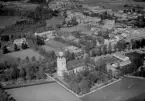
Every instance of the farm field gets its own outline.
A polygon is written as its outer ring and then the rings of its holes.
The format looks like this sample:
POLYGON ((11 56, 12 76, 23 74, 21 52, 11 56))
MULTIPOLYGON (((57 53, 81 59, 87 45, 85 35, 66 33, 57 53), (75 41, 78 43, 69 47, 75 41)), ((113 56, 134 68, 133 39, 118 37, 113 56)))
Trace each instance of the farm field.
MULTIPOLYGON (((143 79, 138 79, 126 77, 124 78, 123 79, 119 81, 114 83, 115 84, 108 85, 108 86, 101 89, 97 90, 94 92, 81 98, 84 101, 124 101, 135 97, 138 98, 136 97, 144 93, 145 89, 144 84, 145 86, 145 80, 143 79)), ((133 101, 135 100, 130 100, 133 101)), ((143 99, 143 96, 142 97, 143 99)), ((145 96, 144 97, 145 99, 145 96)))
POLYGON ((47 45, 57 50, 59 50, 68 46, 69 45, 63 44, 63 43, 52 40, 48 40, 46 43, 46 45, 47 45))
POLYGON ((8 61, 6 60, 11 61, 11 58, 13 60, 19 57, 22 59, 25 59, 27 55, 31 60, 31 57, 35 56, 38 61, 39 57, 43 58, 43 56, 42 56, 38 53, 34 51, 31 49, 27 49, 25 50, 24 50, 16 52, 9 53, 0 57, 0 62, 6 61, 8 61))
POLYGON ((38 85, 34 86, 24 87, 20 88, 12 89, 7 90, 9 94, 10 93, 17 101, 81 101, 81 100, 69 92, 58 84, 56 83, 49 83, 47 84, 38 85))

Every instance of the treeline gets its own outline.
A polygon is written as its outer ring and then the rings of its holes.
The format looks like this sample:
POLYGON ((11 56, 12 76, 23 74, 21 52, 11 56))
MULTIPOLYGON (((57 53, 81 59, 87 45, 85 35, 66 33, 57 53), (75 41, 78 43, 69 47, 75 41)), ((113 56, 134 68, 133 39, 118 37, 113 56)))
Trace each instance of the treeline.
POLYGON ((0 86, 0 101, 16 101, 15 98, 12 97, 11 94, 10 94, 3 89, 1 83, 0 86))
POLYGON ((3 13, 2 11, 1 16, 18 16, 28 18, 34 19, 32 20, 36 21, 44 19, 49 19, 53 17, 53 16, 57 16, 58 12, 56 11, 52 11, 54 10, 44 8, 41 4, 40 6, 36 7, 37 8, 33 11, 34 10, 26 10, 14 9, 4 8, 3 13))

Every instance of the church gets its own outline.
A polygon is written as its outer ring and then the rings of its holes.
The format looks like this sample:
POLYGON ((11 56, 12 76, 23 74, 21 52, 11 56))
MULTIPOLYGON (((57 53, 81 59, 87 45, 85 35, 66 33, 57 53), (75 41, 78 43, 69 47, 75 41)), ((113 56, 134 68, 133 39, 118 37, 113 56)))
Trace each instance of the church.
POLYGON ((66 59, 63 52, 59 52, 57 59, 57 75, 61 77, 63 77, 64 73, 72 74, 75 73, 82 71, 86 68, 84 59, 77 59, 67 62, 66 63, 66 59))

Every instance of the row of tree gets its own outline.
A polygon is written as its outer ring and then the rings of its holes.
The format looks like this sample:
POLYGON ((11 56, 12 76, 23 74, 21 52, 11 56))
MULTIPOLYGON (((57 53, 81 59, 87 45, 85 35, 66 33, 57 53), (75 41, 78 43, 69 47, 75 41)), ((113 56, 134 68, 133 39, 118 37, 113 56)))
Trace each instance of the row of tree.
POLYGON ((36 10, 26 10, 14 9, 16 8, 12 9, 8 9, 8 8, 3 10, 3 13, 0 15, 7 16, 18 16, 32 19, 37 22, 37 21, 47 19, 53 18, 51 17, 56 16, 60 13, 52 10, 53 9, 44 8, 43 5, 39 5, 39 6, 34 9, 36 10))
MULTIPOLYGON (((7 53, 11 52, 7 47, 6 45, 3 45, 2 50, 3 54, 7 54, 7 53)), ((25 49, 29 48, 26 42, 25 44, 24 41, 21 46, 21 49, 25 49)), ((13 46, 14 50, 13 48, 14 51, 19 51, 20 50, 20 46, 19 48, 17 44, 14 44, 14 48, 13 46)))
POLYGON ((8 64, 6 61, 4 66, 5 70, 5 71, 3 75, 4 76, 3 80, 5 81, 14 80, 20 79, 25 80, 42 79, 46 78, 45 77, 44 70, 45 68, 40 64, 36 61, 34 57, 33 57, 31 62, 27 56, 25 61, 20 61, 20 58, 19 61, 18 59, 19 63, 8 64))
POLYGON ((16 101, 12 96, 1 87, 0 88, 0 101, 16 101))

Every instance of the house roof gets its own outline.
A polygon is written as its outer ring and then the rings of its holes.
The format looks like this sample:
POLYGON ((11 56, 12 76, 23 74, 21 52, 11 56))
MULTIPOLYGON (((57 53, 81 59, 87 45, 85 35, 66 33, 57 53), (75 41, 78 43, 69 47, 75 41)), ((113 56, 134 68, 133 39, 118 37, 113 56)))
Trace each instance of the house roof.
MULTIPOLYGON (((119 81, 116 82, 101 89, 97 90, 96 91, 85 96, 81 98, 84 101, 126 101, 130 99, 134 99, 132 98, 139 96, 141 94, 143 94, 142 98, 143 96, 145 99, 143 92, 144 94, 145 89, 144 84, 145 86, 145 81, 144 79, 140 79, 134 78, 125 77, 119 81), (106 99, 105 97, 106 95, 106 99)), ((129 100, 131 101, 133 101, 133 100, 129 100)))
POLYGON ((130 64, 132 62, 129 60, 121 62, 120 61, 120 66, 124 66, 130 64))
POLYGON ((76 60, 68 61, 67 64, 67 69, 70 70, 80 67, 85 65, 85 63, 84 59, 74 59, 76 60))
POLYGON ((125 59, 127 57, 121 54, 122 53, 116 52, 118 53, 114 53, 115 58, 116 56, 122 59, 125 59))

